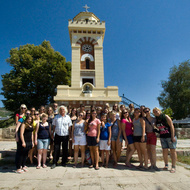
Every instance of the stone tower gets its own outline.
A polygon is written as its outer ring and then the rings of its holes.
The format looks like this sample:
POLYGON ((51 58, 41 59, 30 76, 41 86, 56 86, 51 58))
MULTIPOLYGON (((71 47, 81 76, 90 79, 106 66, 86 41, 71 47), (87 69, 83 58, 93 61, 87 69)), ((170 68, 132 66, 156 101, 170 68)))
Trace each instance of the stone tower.
POLYGON ((104 86, 103 46, 104 37, 105 33, 105 22, 103 21, 101 22, 99 18, 91 12, 88 12, 86 9, 86 12, 81 12, 77 15, 71 20, 69 20, 69 24, 68 26, 71 45, 72 55, 72 60, 71 83, 71 87, 64 85, 59 85, 57 88, 57 94, 53 99, 60 104, 70 105, 78 107, 80 104, 101 106, 107 102, 111 104, 118 103, 122 100, 118 95, 118 87, 114 86, 110 86, 106 88, 104 86))

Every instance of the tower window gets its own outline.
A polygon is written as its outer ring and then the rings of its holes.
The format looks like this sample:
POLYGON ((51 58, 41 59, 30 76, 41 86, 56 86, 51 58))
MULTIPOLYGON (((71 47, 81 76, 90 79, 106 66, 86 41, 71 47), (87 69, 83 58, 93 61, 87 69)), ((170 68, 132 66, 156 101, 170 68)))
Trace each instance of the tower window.
POLYGON ((90 69, 90 60, 88 59, 86 59, 86 69, 90 69))
POLYGON ((89 20, 87 19, 85 19, 86 23, 87 24, 89 20))

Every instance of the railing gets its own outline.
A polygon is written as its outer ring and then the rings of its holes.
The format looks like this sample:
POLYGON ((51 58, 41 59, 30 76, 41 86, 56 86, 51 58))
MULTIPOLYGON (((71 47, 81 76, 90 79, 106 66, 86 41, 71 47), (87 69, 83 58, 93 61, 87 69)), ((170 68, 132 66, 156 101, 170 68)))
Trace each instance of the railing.
POLYGON ((125 105, 129 106, 129 104, 133 103, 135 107, 140 108, 140 105, 125 97, 123 93, 123 95, 119 97, 123 98, 122 99, 121 104, 125 104, 125 105))

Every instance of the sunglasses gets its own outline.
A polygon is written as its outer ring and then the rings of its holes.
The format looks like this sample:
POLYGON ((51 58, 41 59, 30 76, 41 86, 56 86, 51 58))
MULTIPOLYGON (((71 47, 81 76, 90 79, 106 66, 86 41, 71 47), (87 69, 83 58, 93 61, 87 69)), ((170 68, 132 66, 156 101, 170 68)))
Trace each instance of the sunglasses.
POLYGON ((144 111, 144 113, 148 113, 150 111, 144 111))
POLYGON ((27 109, 25 107, 21 107, 21 109, 27 109))
POLYGON ((129 112, 127 112, 122 113, 125 114, 129 112))
POLYGON ((33 112, 36 110, 31 110, 33 112))
POLYGON ((30 113, 25 113, 28 115, 30 115, 30 113))
POLYGON ((40 115, 38 114, 33 114, 36 115, 40 115))
POLYGON ((82 114, 78 115, 82 117, 83 115, 82 114))

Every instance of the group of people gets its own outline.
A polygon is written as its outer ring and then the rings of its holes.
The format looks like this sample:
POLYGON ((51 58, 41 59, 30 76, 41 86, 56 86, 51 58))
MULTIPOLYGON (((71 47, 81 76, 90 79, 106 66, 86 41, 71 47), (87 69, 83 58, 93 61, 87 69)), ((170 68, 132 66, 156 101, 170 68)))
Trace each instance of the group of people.
POLYGON ((81 104, 79 109, 61 105, 58 109, 58 104, 54 103, 52 107, 48 105, 47 112, 44 106, 40 107, 39 111, 32 107, 29 111, 24 103, 20 107, 20 113, 16 114, 15 120, 16 122, 16 131, 15 133, 17 145, 17 149, 15 163, 16 163, 17 173, 22 173, 28 171, 26 164, 27 157, 29 157, 32 164, 36 149, 37 149, 37 157, 38 163, 36 168, 38 169, 47 167, 46 162, 48 149, 50 144, 50 154, 49 158, 53 160, 53 163, 50 169, 54 169, 57 166, 60 155, 61 144, 62 146, 62 166, 66 166, 68 160, 72 155, 72 148, 74 145, 74 163, 73 167, 76 168, 78 162, 79 148, 81 153, 81 167, 83 167, 85 162, 85 152, 88 148, 90 151, 91 162, 89 168, 95 168, 95 170, 99 170, 99 153, 101 156, 102 166, 108 168, 109 158, 113 157, 113 167, 116 168, 121 154, 122 146, 125 142, 126 150, 126 160, 125 164, 127 168, 133 168, 135 167, 142 171, 149 170, 159 171, 160 170, 156 165, 156 152, 157 134, 159 134, 163 152, 163 156, 165 165, 163 170, 168 170, 168 149, 170 149, 172 164, 170 172, 175 174, 176 168, 175 169, 177 156, 175 149, 176 149, 177 139, 175 135, 174 127, 170 117, 162 113, 159 108, 154 108, 153 113, 155 117, 151 116, 151 111, 148 107, 142 106, 139 108, 134 108, 134 104, 130 104, 128 108, 123 105, 114 104, 111 110, 108 103, 105 104, 103 108, 92 105, 89 110, 85 110, 85 106, 81 104), (130 161, 136 149, 140 164, 140 165, 136 167, 130 161), (150 165, 148 168, 148 161, 150 161, 150 165))

